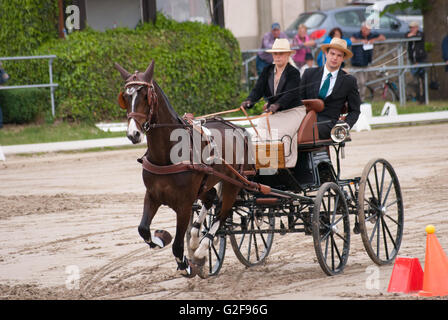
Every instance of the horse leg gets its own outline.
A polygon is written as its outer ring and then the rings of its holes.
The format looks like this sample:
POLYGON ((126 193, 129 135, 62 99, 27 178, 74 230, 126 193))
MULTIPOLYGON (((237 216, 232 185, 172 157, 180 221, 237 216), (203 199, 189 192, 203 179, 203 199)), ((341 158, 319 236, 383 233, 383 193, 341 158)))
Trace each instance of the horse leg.
POLYGON ((212 206, 217 193, 215 188, 212 188, 202 196, 200 198, 203 204, 199 215, 193 223, 190 233, 190 247, 194 252, 198 248, 199 244, 199 237, 202 224, 206 216, 207 212, 212 206))
POLYGON ((222 196, 223 194, 221 210, 218 215, 217 219, 215 220, 208 233, 204 235, 200 242, 199 248, 195 251, 194 256, 198 259, 202 259, 206 256, 211 245, 214 239, 215 235, 219 228, 224 223, 231 211, 234 202, 238 194, 240 189, 232 184, 226 183, 222 183, 222 196))
POLYGON ((175 209, 177 216, 176 233, 172 248, 172 251, 178 265, 177 269, 180 273, 182 275, 186 277, 193 277, 198 274, 198 270, 196 266, 188 260, 186 256, 184 256, 184 241, 185 233, 187 229, 190 220, 191 210, 191 206, 176 210, 175 209))
MULTIPOLYGON (((159 237, 155 237, 152 240, 150 229, 150 225, 152 220, 161 204, 151 199, 148 192, 146 192, 144 203, 143 215, 139 226, 138 231, 140 235, 147 244, 152 248, 161 248, 167 245, 170 241, 165 241, 166 243, 159 237)), ((162 232, 161 230, 157 232, 162 232)))

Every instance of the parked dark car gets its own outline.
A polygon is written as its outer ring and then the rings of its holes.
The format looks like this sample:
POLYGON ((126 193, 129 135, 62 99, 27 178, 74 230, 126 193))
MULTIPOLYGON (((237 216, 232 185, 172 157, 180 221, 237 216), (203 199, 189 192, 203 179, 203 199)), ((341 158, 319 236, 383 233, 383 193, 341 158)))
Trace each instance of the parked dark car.
MULTIPOLYGON (((297 29, 300 24, 305 24, 308 29, 308 35, 314 32, 318 34, 323 34, 325 35, 316 40, 318 43, 324 40, 326 35, 335 27, 339 27, 343 32, 344 37, 349 37, 360 30, 362 22, 366 20, 366 6, 349 6, 322 11, 307 12, 300 14, 296 20, 285 30, 288 37, 293 38, 297 33, 297 29)), ((382 34, 387 38, 404 38, 409 29, 408 24, 388 13, 386 13, 380 17, 378 29, 372 30, 382 34)))

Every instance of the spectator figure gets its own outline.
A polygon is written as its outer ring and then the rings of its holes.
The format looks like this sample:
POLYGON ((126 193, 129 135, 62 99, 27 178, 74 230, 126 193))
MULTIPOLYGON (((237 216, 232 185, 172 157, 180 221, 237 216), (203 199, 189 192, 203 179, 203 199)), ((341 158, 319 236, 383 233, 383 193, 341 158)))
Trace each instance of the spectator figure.
MULTIPOLYGON (((424 36, 423 32, 419 31, 419 26, 418 22, 414 21, 409 24, 410 32, 405 36, 408 38, 418 37, 422 39, 418 41, 412 41, 408 43, 408 54, 410 63, 413 64, 422 63, 426 61, 427 55, 425 50, 424 41, 424 36)), ((414 89, 417 101, 421 103, 425 102, 424 89, 424 84, 425 68, 412 68, 411 72, 416 82, 414 89)))
MULTIPOLYGON (((0 63, 0 85, 4 83, 9 79, 9 75, 7 74, 3 68, 1 61, 0 63)), ((3 126, 3 115, 2 110, 0 105, 0 130, 3 126)))
MULTIPOLYGON (((262 39, 261 49, 271 49, 276 39, 287 39, 287 35, 281 31, 280 23, 274 22, 271 27, 271 31, 265 34, 262 39)), ((257 54, 256 61, 256 66, 257 72, 259 76, 265 67, 273 63, 273 59, 271 54, 265 51, 261 51, 257 54)))
MULTIPOLYGON (((342 30, 338 27, 332 29, 322 43, 323 44, 327 44, 331 42, 331 41, 334 37, 343 39, 347 42, 347 46, 350 48, 352 44, 351 40, 349 38, 343 37, 343 35, 342 30)), ((325 57, 322 50, 320 50, 317 59, 317 65, 320 67, 324 65, 325 63, 324 59, 325 57)), ((346 63, 342 62, 342 67, 344 67, 346 63)))
POLYGON ((307 53, 305 57, 305 64, 300 68, 299 73, 300 71, 300 76, 302 77, 306 69, 314 67, 316 67, 316 65, 314 61, 313 57, 311 53, 307 53))
POLYGON ((307 53, 311 53, 311 47, 315 46, 315 41, 310 38, 307 33, 307 28, 304 24, 300 24, 298 28, 298 33, 294 38, 292 43, 293 47, 298 47, 294 56, 293 55, 293 60, 296 65, 299 69, 305 64, 305 57, 307 53))
POLYGON ((353 45, 352 51, 353 53, 353 57, 351 60, 351 65, 360 69, 353 75, 356 77, 360 93, 361 100, 364 101, 365 99, 366 85, 365 85, 367 77, 366 72, 361 69, 365 69, 372 61, 373 53, 373 43, 379 41, 383 41, 386 39, 384 35, 376 33, 371 31, 371 27, 368 23, 364 22, 361 27, 360 31, 352 35, 350 39, 353 44, 362 43, 362 45, 353 45))
POLYGON ((326 64, 322 67, 310 68, 305 71, 300 83, 300 99, 323 99, 325 106, 323 111, 318 113, 317 117, 319 133, 319 139, 330 139, 331 130, 337 122, 344 107, 347 103, 348 109, 348 114, 345 121, 352 128, 357 121, 360 114, 360 99, 356 79, 355 77, 345 72, 341 67, 343 61, 352 57, 352 52, 348 49, 346 41, 342 39, 334 37, 329 44, 325 44, 321 47, 326 57, 326 64))
POLYGON ((297 161, 297 132, 301 122, 306 114, 306 110, 302 103, 299 93, 300 77, 299 71, 289 63, 290 55, 295 52, 291 49, 288 39, 277 39, 274 43, 271 50, 266 51, 273 55, 273 63, 264 69, 257 81, 255 86, 240 107, 250 108, 263 97, 266 101, 264 107, 264 111, 272 113, 267 121, 265 117, 258 120, 257 128, 261 140, 267 141, 273 139, 275 135, 284 142, 284 146, 286 167, 294 167, 297 161), (272 138, 270 128, 272 128, 273 134, 272 138))

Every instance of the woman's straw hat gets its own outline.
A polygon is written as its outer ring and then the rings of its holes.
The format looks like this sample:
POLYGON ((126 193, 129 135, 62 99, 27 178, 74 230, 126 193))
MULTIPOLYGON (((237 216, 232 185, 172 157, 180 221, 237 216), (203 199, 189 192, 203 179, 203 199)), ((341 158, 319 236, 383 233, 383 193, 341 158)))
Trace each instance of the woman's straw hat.
POLYGON ((344 60, 351 58, 353 55, 353 54, 347 47, 347 42, 343 39, 337 38, 333 38, 329 44, 323 44, 321 47, 321 48, 323 52, 327 52, 329 50, 327 49, 333 48, 344 52, 345 55, 344 60))
POLYGON ((294 50, 291 50, 289 41, 287 40, 289 39, 281 39, 279 38, 275 40, 273 45, 271 49, 266 50, 266 52, 270 53, 279 52, 287 52, 291 53, 291 54, 295 52, 294 50))

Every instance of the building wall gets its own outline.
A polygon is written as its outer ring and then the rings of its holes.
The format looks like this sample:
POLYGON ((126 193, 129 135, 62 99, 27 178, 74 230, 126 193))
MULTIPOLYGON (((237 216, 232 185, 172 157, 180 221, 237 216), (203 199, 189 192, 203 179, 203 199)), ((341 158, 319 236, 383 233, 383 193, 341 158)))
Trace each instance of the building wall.
POLYGON ((104 31, 104 30, 122 26, 124 27, 135 28, 138 23, 141 19, 141 13, 140 0, 127 0, 124 6, 123 0, 85 0, 86 4, 86 19, 89 26, 96 30, 104 31))
POLYGON ((257 8, 257 0, 224 0, 224 19, 226 28, 229 29, 238 40, 242 50, 250 48, 257 45, 257 38, 259 34, 257 8))
POLYGON ((334 8, 338 7, 342 7, 346 5, 348 2, 348 0, 305 0, 305 5, 304 9, 307 11, 325 10, 334 8))
POLYGON ((255 49, 260 47, 262 37, 265 33, 270 31, 270 27, 273 22, 279 22, 283 30, 291 24, 304 9, 305 5, 303 0, 224 0, 225 24, 226 28, 232 32, 238 40, 240 45, 241 50, 255 49))

